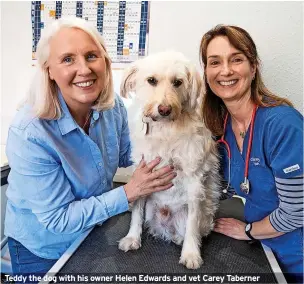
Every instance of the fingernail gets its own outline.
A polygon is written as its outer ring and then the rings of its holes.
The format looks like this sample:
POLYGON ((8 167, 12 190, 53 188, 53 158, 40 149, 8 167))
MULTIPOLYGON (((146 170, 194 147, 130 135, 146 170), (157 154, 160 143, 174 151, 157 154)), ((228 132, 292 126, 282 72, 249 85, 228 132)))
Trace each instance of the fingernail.
POLYGON ((157 160, 160 161, 161 161, 161 157, 157 157, 157 160))

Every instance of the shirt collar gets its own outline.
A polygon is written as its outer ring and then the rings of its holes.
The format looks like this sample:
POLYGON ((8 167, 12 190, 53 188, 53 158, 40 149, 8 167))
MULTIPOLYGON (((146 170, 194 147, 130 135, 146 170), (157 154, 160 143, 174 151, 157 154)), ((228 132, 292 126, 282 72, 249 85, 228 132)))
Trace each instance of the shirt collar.
MULTIPOLYGON (((58 122, 59 128, 61 132, 62 135, 64 135, 74 130, 75 129, 80 128, 72 116, 64 99, 60 90, 58 90, 58 97, 62 112, 62 113, 61 117, 57 120, 58 122)), ((93 111, 92 116, 94 121, 97 121, 101 115, 100 114, 98 111, 94 110, 93 111)))
POLYGON ((60 90, 58 90, 58 97, 62 112, 61 117, 57 120, 58 122, 59 128, 61 132, 62 135, 64 135, 70 132, 78 127, 77 123, 75 121, 70 113, 66 103, 62 95, 60 90))

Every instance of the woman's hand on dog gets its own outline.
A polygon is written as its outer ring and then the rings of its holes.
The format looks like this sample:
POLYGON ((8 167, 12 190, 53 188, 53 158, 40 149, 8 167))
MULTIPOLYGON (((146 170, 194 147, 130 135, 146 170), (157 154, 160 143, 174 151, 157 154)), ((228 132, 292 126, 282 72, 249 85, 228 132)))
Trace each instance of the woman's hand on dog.
POLYGON ((173 186, 172 180, 177 176, 172 165, 165 166, 157 170, 153 171, 154 168, 160 163, 161 159, 159 157, 146 164, 143 158, 139 165, 133 174, 130 180, 124 187, 127 197, 128 201, 132 202, 136 200, 141 197, 148 195, 152 193, 168 189, 173 186))
POLYGON ((220 233, 235 239, 240 240, 250 240, 250 238, 246 235, 245 230, 245 226, 247 225, 243 222, 233 218, 220 218, 215 221, 215 225, 213 231, 220 233))

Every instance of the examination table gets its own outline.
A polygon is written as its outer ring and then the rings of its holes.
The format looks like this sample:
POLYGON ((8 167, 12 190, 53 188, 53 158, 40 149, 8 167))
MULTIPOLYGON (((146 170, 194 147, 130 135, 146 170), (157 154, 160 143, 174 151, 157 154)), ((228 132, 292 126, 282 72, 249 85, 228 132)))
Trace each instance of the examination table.
MULTIPOLYGON (((132 213, 128 212, 111 218, 101 226, 96 226, 91 231, 87 231, 79 238, 75 242, 50 270, 48 274, 65 275, 81 275, 89 277, 93 275, 130 275, 134 274, 153 275, 172 275, 181 275, 199 275, 203 277, 222 275, 260 275, 258 283, 287 283, 270 249, 257 242, 239 241, 217 233, 213 232, 207 237, 203 239, 201 251, 204 263, 198 270, 189 270, 179 263, 181 247, 174 244, 155 239, 144 232, 142 239, 142 245, 140 249, 135 251, 123 252, 118 249, 118 241, 127 234, 132 213)), ((234 217, 243 220, 243 201, 237 197, 221 201, 218 217, 234 217)), ((86 281, 76 283, 140 283, 131 281, 111 282, 101 282, 91 281, 87 277, 86 281)), ((226 277, 224 283, 247 283, 245 282, 229 282, 226 277)), ((168 282, 171 283, 195 283, 187 280, 183 282, 168 282)), ((222 283, 210 281, 203 282, 201 277, 201 282, 196 283, 222 283)), ((145 281, 141 283, 167 283, 165 282, 152 282, 145 281)), ((71 281, 60 281, 56 283, 71 283, 71 281)))

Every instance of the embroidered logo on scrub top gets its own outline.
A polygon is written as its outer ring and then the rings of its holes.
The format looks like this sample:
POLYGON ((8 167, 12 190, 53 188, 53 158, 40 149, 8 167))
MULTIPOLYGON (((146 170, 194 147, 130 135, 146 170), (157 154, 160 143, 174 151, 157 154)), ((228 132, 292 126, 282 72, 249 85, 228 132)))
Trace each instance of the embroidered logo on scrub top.
POLYGON ((260 165, 260 160, 261 159, 257 158, 252 157, 251 159, 250 157, 250 161, 256 166, 260 165))
POLYGON ((291 166, 287 168, 283 169, 284 173, 286 174, 297 170, 300 169, 300 168, 299 164, 298 164, 291 166))

